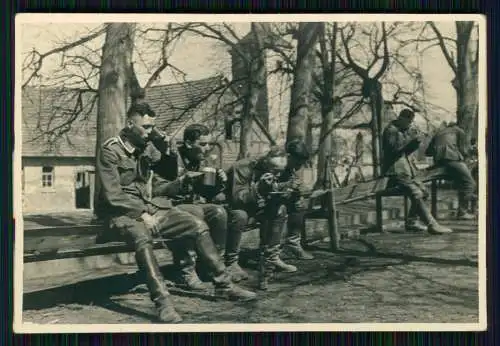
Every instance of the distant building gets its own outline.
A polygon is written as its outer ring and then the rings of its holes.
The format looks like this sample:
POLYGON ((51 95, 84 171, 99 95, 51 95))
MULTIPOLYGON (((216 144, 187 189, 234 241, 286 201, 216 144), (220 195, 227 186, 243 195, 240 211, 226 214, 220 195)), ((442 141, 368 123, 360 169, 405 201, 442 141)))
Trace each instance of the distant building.
MULTIPOLYGON (((22 188, 23 212, 30 213, 61 211, 69 211, 93 208, 97 104, 94 93, 86 93, 79 96, 79 92, 72 90, 44 89, 26 88, 22 94, 22 188), (58 129, 59 135, 47 135, 48 130, 58 129), (69 122, 72 117, 76 118, 69 122)), ((182 83, 153 86, 146 91, 146 101, 150 103, 158 116, 157 125, 171 135, 181 140, 183 129, 188 125, 195 122, 201 122, 212 128, 224 151, 223 166, 227 167, 235 160, 238 152, 238 130, 232 140, 224 140, 224 117, 220 108, 227 103, 227 98, 235 97, 224 86, 224 79, 219 76, 182 83)), ((267 139, 259 132, 258 128, 254 128, 251 138, 250 153, 262 153, 269 145, 267 139)))

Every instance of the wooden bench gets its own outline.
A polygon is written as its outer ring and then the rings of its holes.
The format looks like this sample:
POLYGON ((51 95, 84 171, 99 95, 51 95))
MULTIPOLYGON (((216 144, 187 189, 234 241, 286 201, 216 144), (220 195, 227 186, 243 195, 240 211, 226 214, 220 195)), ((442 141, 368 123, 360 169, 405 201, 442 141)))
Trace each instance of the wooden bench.
MULTIPOLYGON (((97 244, 95 236, 103 230, 103 225, 98 223, 77 224, 70 221, 66 226, 49 226, 36 229, 28 229, 24 234, 24 263, 62 259, 133 252, 133 249, 123 242, 116 241, 97 244), (66 239, 61 243, 58 239, 66 239), (78 243, 77 239, 84 239, 78 243)), ((345 187, 328 189, 308 194, 309 208, 306 217, 310 219, 327 219, 332 251, 339 248, 339 233, 337 221, 337 207, 351 203, 368 199, 376 199, 376 228, 382 232, 383 216, 383 197, 403 197, 404 203, 404 216, 406 222, 408 215, 408 198, 396 189, 386 189, 387 178, 381 178, 345 187)), ((437 180, 449 179, 443 169, 433 167, 424 171, 421 180, 425 183, 431 183, 431 210, 433 215, 437 215, 437 180)), ((162 248, 169 241, 158 239, 153 243, 156 249, 162 248)), ((258 227, 258 223, 254 222, 246 226, 245 232, 258 227)), ((307 235, 305 232, 302 236, 303 241, 307 242, 307 235)))
MULTIPOLYGON (((72 258, 133 252, 132 248, 123 242, 110 242, 100 243, 96 238, 103 230, 103 225, 99 223, 89 223, 87 219, 87 224, 79 224, 68 221, 66 225, 38 227, 25 227, 24 238, 24 263, 72 258)), ((309 195, 309 208, 306 217, 310 219, 327 219, 333 248, 338 247, 338 231, 336 206, 342 205, 369 198, 373 198, 377 192, 385 189, 386 179, 380 179, 346 187, 321 191, 315 195, 309 195), (334 203, 329 203, 330 199, 334 203)), ((156 249, 163 248, 167 240, 157 239, 153 244, 156 249)), ((246 232, 259 226, 254 222, 246 226, 246 232)), ((307 241, 307 234, 303 234, 303 241, 307 241)), ((45 223, 50 224, 50 220, 45 223)))
MULTIPOLYGON (((442 180, 451 180, 444 168, 432 166, 420 171, 417 177, 422 183, 431 185, 430 192, 431 202, 431 212, 433 216, 437 218, 438 212, 437 202, 438 200, 438 183, 442 180)), ((379 192, 375 197, 376 199, 376 226, 377 230, 382 231, 383 229, 383 217, 382 213, 383 207, 383 197, 403 197, 404 213, 404 218, 405 224, 408 220, 409 206, 409 199, 399 188, 389 188, 379 192)))

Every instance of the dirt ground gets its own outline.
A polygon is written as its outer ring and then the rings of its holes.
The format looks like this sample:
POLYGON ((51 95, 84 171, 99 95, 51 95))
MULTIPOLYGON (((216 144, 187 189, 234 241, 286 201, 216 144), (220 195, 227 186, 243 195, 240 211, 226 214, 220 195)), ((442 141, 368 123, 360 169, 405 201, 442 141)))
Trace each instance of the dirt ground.
MULTIPOLYGON (((396 233, 367 235, 357 240, 342 241, 342 250, 335 254, 330 252, 326 243, 320 243, 311 248, 317 259, 310 261, 289 261, 299 266, 299 273, 279 275, 266 292, 259 292, 260 298, 257 302, 243 304, 224 301, 213 301, 196 297, 173 296, 176 307, 186 323, 371 323, 379 322, 392 323, 446 323, 453 322, 478 323, 478 301, 477 226, 461 229, 451 235, 435 236, 424 234, 396 233)), ((24 321, 42 324, 72 323, 151 323, 154 317, 151 303, 144 289, 127 290, 134 285, 126 278, 117 278, 87 285, 76 285, 54 293, 56 300, 34 295, 25 301, 24 321)), ((256 287, 256 263, 251 260, 253 253, 248 251, 244 255, 245 264, 251 274, 251 279, 243 285, 252 288, 256 287)))

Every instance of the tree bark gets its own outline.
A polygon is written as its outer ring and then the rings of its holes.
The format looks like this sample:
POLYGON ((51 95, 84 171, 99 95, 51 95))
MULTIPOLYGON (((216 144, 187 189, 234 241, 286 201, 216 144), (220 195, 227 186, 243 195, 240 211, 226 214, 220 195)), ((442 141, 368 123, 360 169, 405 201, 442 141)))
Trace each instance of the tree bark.
POLYGON ((257 117, 259 98, 264 96, 260 95, 265 91, 267 81, 266 74, 266 61, 262 35, 265 29, 261 28, 262 23, 253 23, 251 28, 254 40, 252 40, 250 44, 253 48, 248 50, 249 55, 246 63, 248 72, 247 76, 244 101, 241 117, 241 127, 239 149, 238 159, 247 157, 249 153, 248 143, 249 143, 252 130, 253 120, 257 117))
POLYGON ((287 142, 296 139, 305 140, 306 136, 308 119, 310 94, 312 90, 313 75, 315 64, 315 48, 319 34, 320 23, 300 23, 298 33, 297 57, 293 83, 291 93, 291 99, 287 135, 287 142))
MULTIPOLYGON (((126 110, 131 85, 134 81, 130 79, 135 25, 131 23, 112 23, 107 26, 105 41, 102 52, 102 60, 100 69, 98 111, 97 120, 96 157, 98 157, 102 143, 109 138, 117 135, 124 126, 125 122, 126 110)), ((96 173, 94 201, 99 198, 100 186, 100 181, 96 173)))
POLYGON ((382 151, 382 134, 383 102, 383 98, 380 81, 373 81, 374 84, 371 89, 370 102, 371 106, 372 120, 372 155, 373 173, 373 177, 379 177, 381 173, 381 169, 380 165, 382 158, 381 159, 382 151))
POLYGON ((470 143, 471 138, 477 137, 477 133, 474 132, 477 127, 475 123, 477 121, 478 103, 478 70, 477 51, 478 47, 474 47, 474 43, 472 39, 472 31, 474 27, 474 22, 456 22, 457 40, 456 39, 457 53, 456 62, 457 60, 456 78, 453 84, 457 95, 457 123, 465 132, 467 136, 467 143, 470 143))
POLYGON ((326 176, 327 160, 331 160, 332 150, 332 138, 333 134, 332 130, 334 123, 334 115, 339 113, 340 101, 334 103, 334 89, 335 73, 336 51, 337 27, 337 23, 334 22, 331 40, 331 50, 330 59, 328 59, 328 49, 326 43, 327 40, 326 35, 325 24, 321 23, 322 27, 320 38, 320 49, 323 74, 323 81, 321 93, 321 110, 322 120, 320 132, 320 139, 322 139, 319 150, 317 172, 317 177, 315 187, 317 188, 324 186, 326 176))

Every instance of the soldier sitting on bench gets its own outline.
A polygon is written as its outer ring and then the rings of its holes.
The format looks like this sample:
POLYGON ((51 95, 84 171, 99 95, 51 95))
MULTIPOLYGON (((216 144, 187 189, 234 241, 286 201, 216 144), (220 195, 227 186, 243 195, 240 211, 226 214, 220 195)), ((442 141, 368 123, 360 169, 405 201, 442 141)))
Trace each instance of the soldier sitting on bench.
POLYGON ((467 142, 465 132, 455 123, 450 123, 434 135, 426 151, 426 155, 433 157, 434 165, 445 168, 447 173, 455 182, 459 192, 459 206, 457 214, 457 218, 461 220, 470 220, 476 217, 470 213, 471 204, 476 197, 475 195, 476 187, 475 181, 465 161, 469 157, 470 150, 467 146, 467 142))
POLYGON ((231 209, 244 210, 250 216, 256 218, 260 224, 260 242, 259 289, 267 289, 268 280, 274 271, 289 272, 297 271, 296 267, 282 261, 280 257, 281 249, 281 239, 288 220, 287 245, 298 258, 311 260, 312 256, 303 250, 300 244, 300 237, 301 231, 304 226, 304 205, 299 192, 300 182, 294 172, 308 159, 303 143, 299 141, 293 141, 287 148, 289 153, 278 147, 274 147, 265 155, 255 158, 247 158, 237 161, 228 171, 228 180, 226 194, 231 209), (279 193, 288 194, 284 196, 279 193))
MULTIPOLYGON (((166 174, 155 174, 153 178, 153 196, 166 196, 189 203, 194 203, 203 210, 204 219, 210 227, 211 234, 220 256, 224 258, 227 270, 234 282, 248 279, 248 275, 238 264, 242 231, 249 221, 245 211, 231 209, 226 211, 223 205, 219 204, 225 200, 216 194, 221 192, 227 179, 226 173, 221 169, 216 169, 207 162, 206 154, 209 148, 209 130, 206 126, 199 124, 191 124, 184 130, 183 143, 178 149, 177 153, 173 151, 170 154, 171 163, 168 170, 164 170, 166 174), (213 189, 209 191, 203 188, 200 178, 190 191, 183 191, 179 189, 180 185, 175 182, 187 172, 198 172, 208 168, 214 175, 213 189), (217 204, 211 203, 215 199, 217 204), (224 214, 224 218, 219 217, 224 214)), ((194 272, 196 260, 195 254, 177 252, 178 259, 177 264, 183 263, 184 271, 189 265, 189 272, 194 272)), ((203 287, 201 281, 196 274, 191 274, 192 279, 190 281, 191 286, 203 287)))
POLYGON ((432 234, 440 234, 453 232, 452 230, 439 224, 432 215, 429 209, 425 204, 428 194, 425 188, 421 182, 417 180, 416 175, 417 169, 414 164, 409 158, 409 155, 418 149, 422 139, 417 130, 413 131, 410 127, 414 119, 414 112, 408 109, 404 109, 400 113, 397 119, 391 122, 385 129, 383 133, 382 144, 383 159, 382 160, 382 173, 389 178, 388 183, 388 188, 394 187, 400 189, 411 201, 411 206, 409 211, 407 229, 415 231, 427 231, 432 234), (419 217, 426 225, 419 223, 419 217))
POLYGON ((148 138, 154 126, 154 113, 147 104, 136 104, 131 107, 127 113, 126 127, 116 136, 104 142, 97 158, 96 168, 101 185, 96 211, 97 216, 108 221, 110 225, 110 230, 116 230, 130 244, 134 246, 138 268, 144 274, 151 299, 155 304, 159 320, 168 323, 179 323, 182 319, 175 310, 153 251, 153 237, 159 236, 168 240, 175 240, 180 244, 193 247, 210 268, 213 274, 212 281, 215 287, 215 294, 226 299, 252 300, 256 298, 256 293, 241 288, 232 283, 225 266, 219 255, 208 230, 208 225, 198 216, 203 214, 202 210, 196 211, 196 206, 192 206, 193 213, 166 204, 156 203, 152 200, 148 183, 151 170, 163 169, 167 159, 162 150, 159 161, 147 155, 147 147, 152 145, 148 138))

